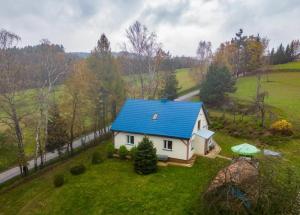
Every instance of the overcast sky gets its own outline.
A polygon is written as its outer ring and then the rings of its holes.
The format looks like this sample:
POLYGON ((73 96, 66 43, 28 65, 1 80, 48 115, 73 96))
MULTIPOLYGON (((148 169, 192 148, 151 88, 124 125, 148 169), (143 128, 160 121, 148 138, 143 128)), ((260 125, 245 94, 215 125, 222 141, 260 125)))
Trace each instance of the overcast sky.
POLYGON ((239 28, 243 28, 246 34, 258 34, 268 37, 271 41, 269 46, 276 46, 281 42, 285 43, 293 39, 300 38, 300 0, 181 0, 81 0, 0 0, 0 27, 18 34, 22 39, 21 46, 37 44, 43 38, 47 38, 53 43, 63 44, 67 52, 74 51, 90 51, 95 45, 97 40, 102 32, 106 33, 114 51, 120 51, 122 43, 126 41, 125 29, 137 19, 147 26, 149 30, 157 33, 159 41, 163 43, 163 48, 170 51, 174 55, 194 55, 199 40, 208 40, 212 42, 214 48, 218 47, 221 41, 229 40, 239 28))

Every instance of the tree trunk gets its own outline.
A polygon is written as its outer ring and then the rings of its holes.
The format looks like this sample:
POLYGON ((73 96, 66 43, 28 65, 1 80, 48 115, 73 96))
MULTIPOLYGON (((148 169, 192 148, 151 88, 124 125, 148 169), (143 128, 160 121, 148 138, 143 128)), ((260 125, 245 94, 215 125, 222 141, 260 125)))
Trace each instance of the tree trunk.
POLYGON ((26 176, 27 172, 26 170, 24 173, 24 167, 27 168, 26 158, 24 149, 24 145, 22 131, 20 126, 19 121, 17 114, 16 109, 13 103, 10 104, 12 113, 12 119, 14 124, 15 132, 17 140, 18 150, 18 160, 20 168, 21 175, 26 176))

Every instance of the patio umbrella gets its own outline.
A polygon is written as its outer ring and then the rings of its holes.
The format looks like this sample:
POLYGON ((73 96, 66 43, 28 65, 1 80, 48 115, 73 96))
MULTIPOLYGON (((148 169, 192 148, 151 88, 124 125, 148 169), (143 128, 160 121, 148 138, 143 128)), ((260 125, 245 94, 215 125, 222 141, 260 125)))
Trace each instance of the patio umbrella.
POLYGON ((261 150, 256 147, 252 145, 245 143, 231 147, 231 150, 236 153, 242 155, 250 156, 255 154, 259 152, 261 152, 259 151, 261 150))

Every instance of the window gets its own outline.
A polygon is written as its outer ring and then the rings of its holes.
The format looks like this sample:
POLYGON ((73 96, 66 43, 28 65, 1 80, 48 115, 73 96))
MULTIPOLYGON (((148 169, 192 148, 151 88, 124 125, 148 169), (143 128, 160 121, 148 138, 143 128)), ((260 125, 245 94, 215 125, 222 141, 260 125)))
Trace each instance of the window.
POLYGON ((172 148, 172 141, 166 140, 164 140, 164 150, 170 150, 171 152, 172 148))
POLYGON ((198 129, 199 131, 201 127, 201 120, 198 120, 198 127, 197 125, 198 129))
POLYGON ((128 135, 127 136, 127 144, 129 144, 133 145, 134 143, 134 136, 128 135))

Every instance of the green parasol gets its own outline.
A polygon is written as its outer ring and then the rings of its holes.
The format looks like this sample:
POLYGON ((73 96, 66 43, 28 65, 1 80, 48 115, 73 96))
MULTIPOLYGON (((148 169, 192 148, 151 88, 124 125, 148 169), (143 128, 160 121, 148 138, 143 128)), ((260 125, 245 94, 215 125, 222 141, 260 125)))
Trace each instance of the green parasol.
POLYGON ((259 151, 261 150, 256 147, 252 145, 245 143, 231 147, 231 150, 236 153, 242 155, 250 156, 255 154, 259 152, 261 152, 259 151))

